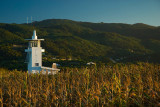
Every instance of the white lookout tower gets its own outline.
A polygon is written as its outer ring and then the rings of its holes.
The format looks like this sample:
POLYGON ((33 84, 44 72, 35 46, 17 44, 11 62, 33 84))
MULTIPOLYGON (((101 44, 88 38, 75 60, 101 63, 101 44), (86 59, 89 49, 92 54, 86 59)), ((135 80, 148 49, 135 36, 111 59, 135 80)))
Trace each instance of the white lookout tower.
POLYGON ((42 52, 45 52, 44 48, 43 50, 41 46, 41 41, 43 40, 44 42, 44 39, 39 39, 38 39, 36 34, 36 30, 34 30, 33 33, 32 39, 25 39, 29 41, 28 49, 25 49, 25 52, 27 52, 26 62, 28 63, 28 72, 31 73, 40 73, 41 70, 43 74, 45 74, 47 70, 49 75, 50 73, 53 74, 57 73, 57 72, 61 70, 59 69, 58 69, 55 67, 56 68, 42 67, 42 52))

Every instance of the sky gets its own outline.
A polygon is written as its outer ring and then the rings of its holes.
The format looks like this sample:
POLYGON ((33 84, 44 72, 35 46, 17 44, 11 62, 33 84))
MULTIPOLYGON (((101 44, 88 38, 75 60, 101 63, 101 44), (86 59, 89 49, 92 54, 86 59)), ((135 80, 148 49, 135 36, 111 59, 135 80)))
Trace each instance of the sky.
POLYGON ((27 17, 29 17, 29 22, 31 22, 31 15, 33 21, 39 21, 47 19, 67 19, 76 21, 89 22, 93 22, 97 23, 101 22, 108 23, 126 23, 128 24, 143 23, 155 26, 160 26, 160 0, 0 0, 0 23, 18 23, 18 24, 27 22, 27 17))

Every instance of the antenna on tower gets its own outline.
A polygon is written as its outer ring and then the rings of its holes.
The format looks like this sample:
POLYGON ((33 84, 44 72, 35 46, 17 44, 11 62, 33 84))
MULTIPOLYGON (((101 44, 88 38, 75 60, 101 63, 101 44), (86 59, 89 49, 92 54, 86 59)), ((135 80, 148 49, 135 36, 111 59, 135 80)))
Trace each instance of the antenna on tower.
POLYGON ((34 27, 33 21, 34 23, 32 16, 31 17, 31 26, 34 28, 32 29, 36 29, 34 27))
POLYGON ((32 15, 31 17, 31 24, 32 22, 32 15))

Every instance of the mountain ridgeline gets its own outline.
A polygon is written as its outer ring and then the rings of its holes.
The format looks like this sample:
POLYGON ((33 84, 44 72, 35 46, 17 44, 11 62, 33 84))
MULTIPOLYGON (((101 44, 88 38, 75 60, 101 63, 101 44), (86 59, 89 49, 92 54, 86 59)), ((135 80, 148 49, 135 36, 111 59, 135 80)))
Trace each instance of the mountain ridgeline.
POLYGON ((42 47, 46 49, 45 57, 51 58, 55 57, 60 58, 70 58, 80 60, 96 61, 107 62, 113 59, 117 62, 131 62, 144 61, 160 63, 160 27, 157 27, 139 23, 131 25, 130 24, 112 23, 101 23, 79 22, 70 20, 54 19, 45 20, 38 22, 34 22, 31 24, 7 24, 1 23, 0 26, 0 57, 1 63, 0 61, 0 66, 4 66, 7 64, 12 67, 14 64, 18 64, 24 62, 26 54, 24 51, 28 44, 24 39, 31 38, 33 29, 36 29, 38 38, 43 38, 46 40, 42 43, 42 47))

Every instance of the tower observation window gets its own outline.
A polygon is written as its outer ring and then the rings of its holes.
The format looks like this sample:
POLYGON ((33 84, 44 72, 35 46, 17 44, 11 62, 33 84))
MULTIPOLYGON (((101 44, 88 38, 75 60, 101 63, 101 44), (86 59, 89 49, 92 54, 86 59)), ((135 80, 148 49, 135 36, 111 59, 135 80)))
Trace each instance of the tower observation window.
POLYGON ((30 42, 29 46, 32 47, 38 47, 38 42, 36 41, 34 42, 30 42))
POLYGON ((37 42, 34 42, 34 47, 37 47, 37 42))

